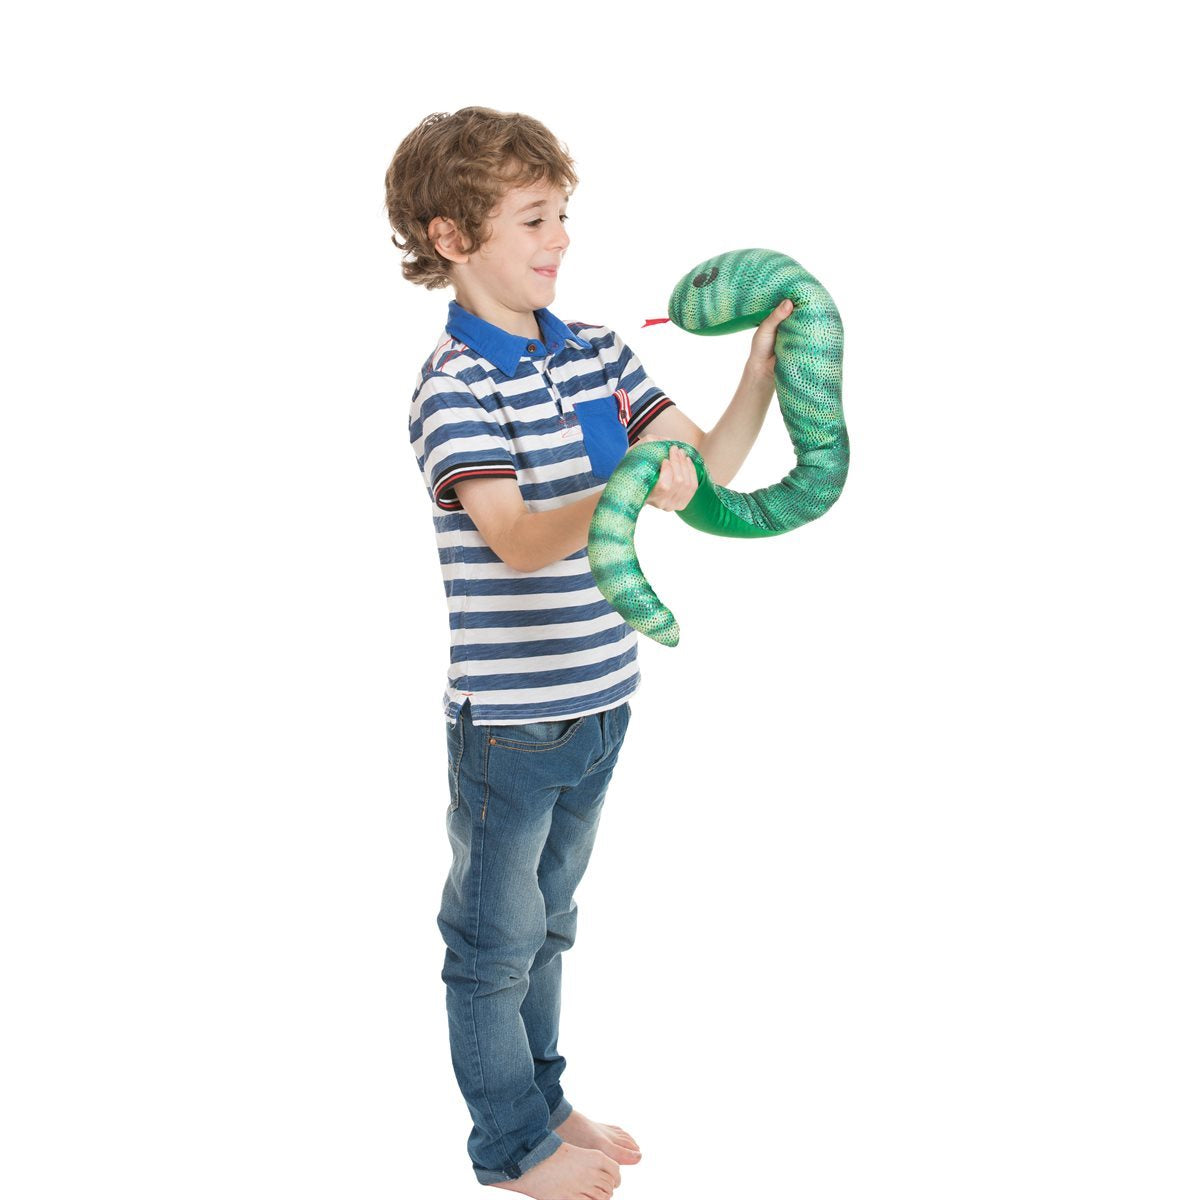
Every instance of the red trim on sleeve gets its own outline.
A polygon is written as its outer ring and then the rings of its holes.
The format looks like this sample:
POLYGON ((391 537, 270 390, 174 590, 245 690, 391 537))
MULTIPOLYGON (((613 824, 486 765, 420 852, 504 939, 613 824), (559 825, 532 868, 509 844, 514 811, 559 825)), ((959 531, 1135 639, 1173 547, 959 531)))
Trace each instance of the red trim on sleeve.
POLYGON ((673 406, 673 401, 663 393, 644 410, 635 421, 628 426, 628 434, 631 445, 638 439, 646 427, 650 423, 668 407, 673 406))
POLYGON ((517 479, 516 470, 509 464, 484 464, 468 464, 456 469, 451 469, 435 483, 433 494, 436 505, 446 511, 462 511, 462 505, 454 490, 456 485, 461 481, 473 478, 508 478, 517 479))

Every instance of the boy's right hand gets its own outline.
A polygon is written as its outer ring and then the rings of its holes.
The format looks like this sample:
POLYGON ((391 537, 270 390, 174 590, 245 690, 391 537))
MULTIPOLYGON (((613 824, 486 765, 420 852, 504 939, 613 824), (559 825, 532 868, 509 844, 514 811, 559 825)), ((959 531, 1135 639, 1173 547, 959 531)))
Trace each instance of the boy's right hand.
POLYGON ((667 457, 662 462, 658 481, 647 497, 646 504, 668 511, 674 511, 686 507, 698 488, 698 479, 694 463, 678 446, 672 446, 667 457))

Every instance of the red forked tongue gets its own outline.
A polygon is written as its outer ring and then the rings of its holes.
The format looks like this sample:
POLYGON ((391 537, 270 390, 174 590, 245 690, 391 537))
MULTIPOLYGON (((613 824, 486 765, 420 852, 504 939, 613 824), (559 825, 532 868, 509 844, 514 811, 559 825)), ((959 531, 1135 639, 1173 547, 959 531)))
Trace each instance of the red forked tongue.
POLYGON ((646 319, 642 327, 643 328, 652 325, 671 321, 669 317, 664 318, 658 318, 646 319))

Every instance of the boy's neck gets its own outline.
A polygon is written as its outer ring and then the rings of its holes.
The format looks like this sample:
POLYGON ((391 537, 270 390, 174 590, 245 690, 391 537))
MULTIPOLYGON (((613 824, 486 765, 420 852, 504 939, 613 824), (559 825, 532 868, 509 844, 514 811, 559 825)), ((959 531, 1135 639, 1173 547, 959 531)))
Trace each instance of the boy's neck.
POLYGON ((540 340, 542 336, 534 311, 516 311, 509 309, 486 296, 473 297, 456 288, 455 301, 466 311, 506 332, 515 336, 540 340))

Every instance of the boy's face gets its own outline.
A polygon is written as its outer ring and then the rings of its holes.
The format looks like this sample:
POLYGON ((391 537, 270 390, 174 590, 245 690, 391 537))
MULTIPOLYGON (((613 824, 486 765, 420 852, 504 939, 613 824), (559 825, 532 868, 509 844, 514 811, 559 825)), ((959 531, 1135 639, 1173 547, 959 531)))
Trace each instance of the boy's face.
POLYGON ((565 228, 567 195, 549 182, 535 185, 510 189, 490 216, 491 237, 471 255, 455 258, 454 279, 459 302, 485 319, 504 328, 510 315, 527 317, 535 309, 549 306, 555 297, 556 273, 570 240, 565 228))

